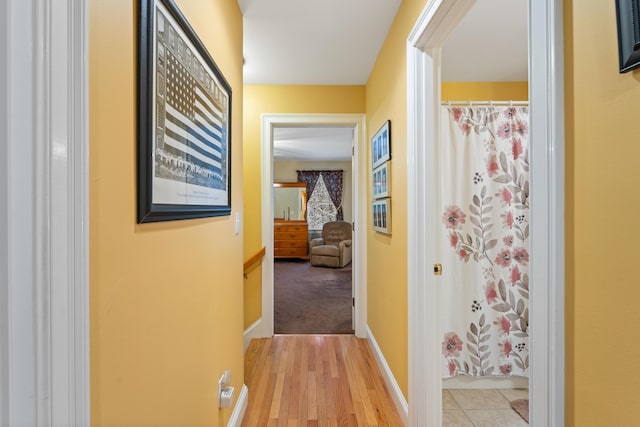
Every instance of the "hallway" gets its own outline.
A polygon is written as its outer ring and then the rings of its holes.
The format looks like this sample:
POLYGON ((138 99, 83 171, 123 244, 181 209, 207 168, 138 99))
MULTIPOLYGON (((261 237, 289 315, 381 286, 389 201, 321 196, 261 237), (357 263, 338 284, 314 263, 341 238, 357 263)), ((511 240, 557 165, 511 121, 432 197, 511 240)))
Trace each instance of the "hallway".
POLYGON ((367 342, 352 335, 277 335, 270 339, 253 339, 245 355, 245 382, 249 389, 249 402, 242 426, 356 426, 360 425, 379 426, 403 426, 402 422, 395 408, 367 342))

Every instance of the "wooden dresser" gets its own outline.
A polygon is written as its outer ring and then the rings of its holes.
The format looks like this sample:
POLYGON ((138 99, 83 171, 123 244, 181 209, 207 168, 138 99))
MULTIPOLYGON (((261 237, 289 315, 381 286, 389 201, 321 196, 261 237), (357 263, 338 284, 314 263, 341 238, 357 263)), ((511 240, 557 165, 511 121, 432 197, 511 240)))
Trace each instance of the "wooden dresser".
POLYGON ((274 221, 274 258, 297 258, 308 259, 308 223, 301 221, 274 221))

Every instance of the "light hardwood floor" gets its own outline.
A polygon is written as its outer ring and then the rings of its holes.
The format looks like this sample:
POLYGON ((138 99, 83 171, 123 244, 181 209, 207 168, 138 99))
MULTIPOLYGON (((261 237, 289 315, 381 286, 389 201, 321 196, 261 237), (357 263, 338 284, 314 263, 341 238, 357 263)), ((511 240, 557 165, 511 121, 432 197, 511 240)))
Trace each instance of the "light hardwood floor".
POLYGON ((278 335, 272 338, 252 340, 245 356, 245 382, 249 389, 249 402, 243 425, 248 427, 267 426, 397 426, 403 425, 378 369, 367 342, 352 335, 278 335))

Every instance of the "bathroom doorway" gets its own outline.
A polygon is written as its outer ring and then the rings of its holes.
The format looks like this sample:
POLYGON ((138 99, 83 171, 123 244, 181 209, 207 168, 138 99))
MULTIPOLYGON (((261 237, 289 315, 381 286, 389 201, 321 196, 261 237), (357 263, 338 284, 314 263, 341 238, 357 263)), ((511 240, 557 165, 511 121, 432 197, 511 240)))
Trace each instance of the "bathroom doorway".
MULTIPOLYGON (((440 140, 441 81, 440 77, 441 49, 449 35, 474 3, 460 0, 443 0, 428 3, 408 39, 408 151, 415 154, 409 159, 408 172, 409 212, 408 227, 417 231, 409 237, 409 400, 421 403, 409 406, 410 423, 422 422, 429 426, 442 426, 442 363, 424 363, 425 360, 442 360, 443 340, 440 315, 440 271, 436 239, 442 219, 442 212, 436 212, 437 186, 433 178, 440 175, 436 140, 440 140)), ((545 188, 540 192, 532 191, 531 234, 536 237, 531 242, 531 280, 540 284, 531 291, 531 322, 538 326, 532 331, 531 366, 535 366, 535 375, 531 377, 529 393, 531 423, 549 425, 562 425, 564 415, 562 367, 564 362, 563 336, 563 268, 564 252, 562 239, 556 238, 563 235, 563 182, 562 37, 555 30, 561 23, 561 3, 551 0, 529 3, 529 100, 534 108, 531 112, 531 159, 532 187, 545 188)))

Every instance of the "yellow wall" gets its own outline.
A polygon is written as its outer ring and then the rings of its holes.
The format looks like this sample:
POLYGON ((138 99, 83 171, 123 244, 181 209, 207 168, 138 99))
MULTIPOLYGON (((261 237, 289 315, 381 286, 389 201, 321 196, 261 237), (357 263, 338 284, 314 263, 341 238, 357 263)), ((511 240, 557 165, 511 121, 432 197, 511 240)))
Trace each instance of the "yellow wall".
POLYGON ((408 343, 407 292, 407 234, 406 219, 407 215, 406 134, 407 115, 406 106, 406 41, 409 33, 425 5, 426 0, 404 0, 401 5, 379 55, 367 85, 366 98, 367 129, 369 140, 387 120, 391 120, 393 165, 392 170, 392 236, 376 233, 368 226, 367 266, 368 290, 368 324, 406 398, 408 389, 408 370, 407 347, 408 343))
MULTIPOLYGON (((391 119, 393 164, 392 173, 392 235, 388 236, 373 232, 369 226, 367 256, 368 276, 368 323, 397 381, 406 397, 408 390, 408 373, 407 264, 407 219, 406 130, 407 113, 406 108, 406 41, 409 33, 426 4, 424 0, 403 1, 381 51, 367 85, 367 114, 369 139, 387 119, 391 119)), ((442 100, 524 100, 528 99, 528 82, 447 82, 442 84, 442 100)))
MULTIPOLYGON (((129 0, 90 1, 90 7, 90 292, 91 410, 92 426, 225 426, 232 410, 217 409, 217 379, 225 368, 232 368, 233 384, 239 392, 243 381, 242 321, 242 236, 234 234, 234 217, 213 218, 136 225, 136 50, 137 2, 129 0)), ((242 213, 242 18, 236 0, 179 0, 178 4, 214 58, 233 90, 232 155, 232 213, 242 213)))
MULTIPOLYGON (((262 246, 261 207, 262 170, 261 149, 261 136, 262 114, 363 114, 365 109, 365 86, 313 86, 245 85, 244 90, 244 177, 245 187, 244 198, 246 215, 244 223, 245 233, 245 260, 260 250, 262 246)), ((246 328, 261 317, 261 269, 255 266, 248 273, 244 284, 245 302, 244 327, 246 328)))
POLYGON ((477 101, 484 101, 488 100, 501 101, 509 100, 518 101, 523 101, 528 100, 528 82, 443 82, 441 86, 441 99, 445 101, 449 100, 454 101, 464 101, 468 100, 477 101))
POLYGON ((638 263, 640 228, 635 225, 640 213, 640 192, 638 188, 638 163, 640 148, 637 126, 640 103, 640 70, 619 75, 618 68, 615 9, 613 2, 595 0, 564 2, 564 16, 566 95, 566 152, 567 250, 566 257, 567 279, 566 299, 567 375, 567 425, 583 427, 610 425, 629 426, 639 423, 635 409, 639 398, 640 373, 634 368, 640 360, 640 343, 638 339, 640 283, 635 267, 638 263))

